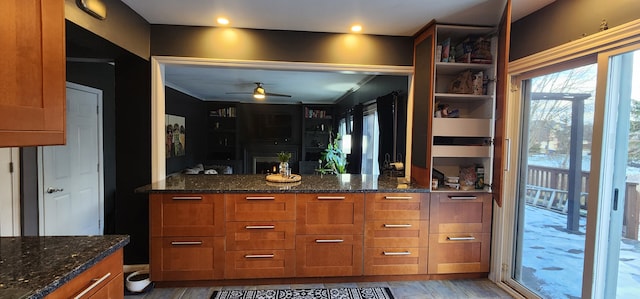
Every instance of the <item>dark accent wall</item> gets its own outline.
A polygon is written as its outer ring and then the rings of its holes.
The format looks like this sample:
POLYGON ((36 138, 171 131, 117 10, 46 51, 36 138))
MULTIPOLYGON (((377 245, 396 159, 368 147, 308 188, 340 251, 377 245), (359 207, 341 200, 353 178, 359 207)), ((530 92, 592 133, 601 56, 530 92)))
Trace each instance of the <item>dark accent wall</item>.
POLYGON ((166 173, 168 174, 179 171, 187 167, 190 167, 198 163, 203 163, 206 156, 207 139, 207 122, 208 110, 205 102, 176 90, 168 87, 165 90, 165 113, 185 117, 185 156, 166 158, 166 173))
POLYGON ((610 28, 635 20, 640 18, 640 1, 634 0, 558 0, 538 11, 513 23, 511 28, 510 61, 514 60, 579 39, 584 36, 593 34, 598 32, 602 19, 606 19, 610 28))
POLYGON ((104 234, 113 234, 115 230, 116 174, 116 146, 115 115, 116 111, 115 94, 115 68, 113 63, 102 61, 95 61, 87 60, 83 62, 67 62, 66 67, 66 71, 67 81, 98 89, 103 92, 102 98, 103 128, 103 160, 101 164, 104 174, 104 220, 105 226, 103 230, 104 234))
POLYGON ((105 20, 98 20, 80 9, 77 5, 75 0, 65 0, 65 18, 75 24, 90 31, 96 35, 144 59, 149 59, 150 47, 150 25, 140 16, 120 0, 102 0, 106 7, 107 11, 107 16, 105 20))
POLYGON ((292 31, 263 30, 228 28, 163 25, 151 25, 151 55, 213 58, 220 59, 260 60, 277 61, 308 62, 385 65, 411 66, 413 55, 413 37, 407 37, 323 33, 292 31))

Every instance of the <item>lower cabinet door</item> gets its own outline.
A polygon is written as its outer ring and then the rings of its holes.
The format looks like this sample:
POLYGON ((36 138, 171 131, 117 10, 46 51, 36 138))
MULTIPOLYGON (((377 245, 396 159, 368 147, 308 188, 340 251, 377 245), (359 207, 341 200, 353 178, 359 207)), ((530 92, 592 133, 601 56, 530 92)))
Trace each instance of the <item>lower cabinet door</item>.
POLYGON ((223 278, 225 257, 224 250, 224 237, 169 237, 165 238, 151 238, 150 279, 154 281, 207 280, 223 278))
POLYGON ((225 265, 225 278, 233 279, 252 278, 295 277, 295 250, 247 250, 245 251, 227 251, 225 265))
POLYGON ((363 239, 362 235, 300 235, 296 237, 296 276, 301 277, 351 276, 358 276, 363 274, 363 239))
POLYGON ((420 248, 365 248, 365 254, 364 275, 395 275, 418 274, 427 274, 428 247, 422 247, 420 248))
POLYGON ((490 233, 448 233, 444 234, 430 234, 428 269, 428 274, 466 273, 479 272, 489 272, 490 244, 490 233))

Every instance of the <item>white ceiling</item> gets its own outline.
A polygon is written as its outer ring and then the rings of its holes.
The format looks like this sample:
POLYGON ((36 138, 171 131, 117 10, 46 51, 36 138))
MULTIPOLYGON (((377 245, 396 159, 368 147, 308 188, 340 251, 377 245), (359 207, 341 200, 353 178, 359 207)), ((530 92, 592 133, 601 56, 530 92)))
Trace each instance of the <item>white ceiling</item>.
MULTIPOLYGON (((430 21, 434 19, 443 23, 497 26, 507 0, 299 0, 121 0, 152 24, 192 25, 197 26, 216 26, 215 21, 218 16, 230 18, 230 27, 243 28, 320 32, 347 33, 354 22, 363 25, 363 34, 402 36, 412 36, 430 21)), ((367 75, 348 75, 335 72, 331 73, 276 71, 182 66, 167 66, 166 76, 167 85, 204 100, 218 100, 249 101, 251 97, 225 94, 231 92, 252 91, 255 86, 254 82, 263 82, 267 92, 293 95, 290 102, 333 102, 359 82, 366 81, 367 75), (339 85, 344 85, 344 89, 336 90, 339 85)), ((512 20, 514 21, 547 5, 556 0, 512 0, 512 20)), ((267 99, 271 102, 278 99, 267 99)))

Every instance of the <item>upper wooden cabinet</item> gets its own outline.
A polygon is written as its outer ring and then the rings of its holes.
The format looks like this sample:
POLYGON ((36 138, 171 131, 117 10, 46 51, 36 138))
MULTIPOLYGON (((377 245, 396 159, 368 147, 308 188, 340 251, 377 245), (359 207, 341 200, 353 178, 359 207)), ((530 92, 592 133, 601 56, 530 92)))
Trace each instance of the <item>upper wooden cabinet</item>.
POLYGON ((10 0, 0 2, 0 64, 0 147, 65 144, 65 61, 64 6, 63 0, 10 0))
MULTIPOLYGON (((425 187, 432 186, 432 179, 440 180, 432 191, 489 191, 495 193, 498 204, 503 160, 504 130, 505 75, 508 39, 504 26, 490 27, 447 25, 433 23, 420 34, 416 36, 414 51, 415 76, 411 166, 412 179, 425 187), (445 176, 458 177, 463 173, 471 173, 473 178, 466 181, 470 183, 466 187, 461 176, 458 185, 446 185, 444 180, 445 176)), ((504 19, 509 20, 509 14, 506 13, 504 19)), ((506 12, 511 9, 507 4, 506 12)))

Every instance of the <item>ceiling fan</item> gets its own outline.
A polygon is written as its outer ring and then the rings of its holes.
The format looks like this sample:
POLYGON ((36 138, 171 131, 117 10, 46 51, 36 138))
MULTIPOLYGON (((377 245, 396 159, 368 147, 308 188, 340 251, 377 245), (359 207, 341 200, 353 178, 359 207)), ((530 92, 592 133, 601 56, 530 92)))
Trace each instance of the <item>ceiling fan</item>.
POLYGON ((253 91, 254 92, 228 92, 225 94, 249 94, 253 95, 254 98, 259 99, 263 99, 267 96, 284 97, 291 97, 291 95, 266 92, 266 91, 262 85, 263 83, 259 82, 255 82, 253 83, 257 85, 256 86, 253 91))

